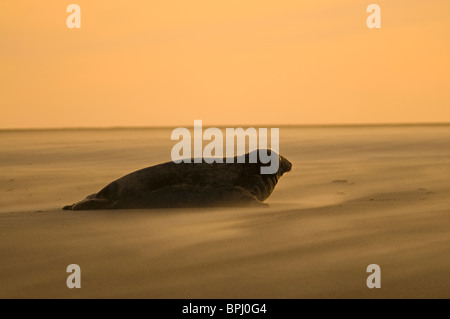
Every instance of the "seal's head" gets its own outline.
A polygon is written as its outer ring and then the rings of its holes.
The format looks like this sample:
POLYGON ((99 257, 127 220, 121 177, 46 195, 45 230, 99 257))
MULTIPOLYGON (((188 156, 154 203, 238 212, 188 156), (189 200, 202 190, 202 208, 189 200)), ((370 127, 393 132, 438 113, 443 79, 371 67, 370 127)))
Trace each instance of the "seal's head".
POLYGON ((270 149, 257 149, 247 154, 239 160, 238 156, 238 163, 240 162, 257 163, 260 168, 260 175, 272 175, 278 179, 285 173, 291 171, 292 165, 286 158, 274 150, 270 149))
POLYGON ((268 198, 274 189, 281 177, 292 169, 292 164, 283 156, 271 149, 257 149, 245 155, 246 156, 239 159, 243 162, 250 163, 243 167, 244 172, 243 174, 244 178, 241 178, 242 184, 261 202, 268 198))
POLYGON ((280 177, 285 173, 291 171, 292 167, 292 166, 291 162, 281 155, 279 155, 279 166, 277 174, 279 178, 280 177))

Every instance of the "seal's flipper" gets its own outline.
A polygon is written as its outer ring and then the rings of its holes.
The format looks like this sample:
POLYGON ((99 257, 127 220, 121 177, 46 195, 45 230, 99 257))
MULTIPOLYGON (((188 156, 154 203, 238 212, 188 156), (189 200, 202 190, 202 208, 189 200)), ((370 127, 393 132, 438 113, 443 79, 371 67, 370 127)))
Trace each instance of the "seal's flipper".
POLYGON ((234 204, 230 206, 239 206, 260 207, 269 207, 269 205, 262 202, 253 194, 249 191, 239 186, 233 189, 233 192, 229 202, 234 204))
POLYGON ((99 198, 94 197, 98 194, 92 194, 85 199, 77 203, 63 207, 63 210, 91 210, 98 209, 96 210, 105 209, 111 209, 113 204, 111 200, 99 198))

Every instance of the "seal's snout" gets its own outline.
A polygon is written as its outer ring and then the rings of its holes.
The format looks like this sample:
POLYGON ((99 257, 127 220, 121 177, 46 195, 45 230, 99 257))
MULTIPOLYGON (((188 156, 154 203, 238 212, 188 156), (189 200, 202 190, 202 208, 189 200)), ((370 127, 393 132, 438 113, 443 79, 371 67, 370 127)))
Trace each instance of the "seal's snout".
POLYGON ((289 161, 284 157, 280 155, 280 166, 281 170, 283 173, 291 171, 292 167, 292 163, 289 161))
POLYGON ((285 172, 290 172, 292 168, 292 163, 285 159, 286 163, 285 164, 285 172))

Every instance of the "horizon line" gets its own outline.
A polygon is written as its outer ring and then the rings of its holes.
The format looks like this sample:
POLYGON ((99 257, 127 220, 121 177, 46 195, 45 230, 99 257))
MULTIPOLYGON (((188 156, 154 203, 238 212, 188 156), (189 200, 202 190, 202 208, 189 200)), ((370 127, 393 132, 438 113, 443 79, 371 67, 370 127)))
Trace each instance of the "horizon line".
MULTIPOLYGON (((449 126, 450 122, 413 122, 409 123, 325 123, 319 124, 315 123, 311 124, 261 124, 256 125, 252 124, 242 125, 228 125, 224 124, 220 125, 204 125, 205 128, 215 127, 218 128, 239 127, 246 128, 252 127, 257 128, 261 127, 270 128, 305 128, 348 127, 382 127, 407 126, 411 127, 416 126, 449 126)), ((178 125, 132 126, 122 125, 124 126, 117 125, 119 126, 97 126, 49 127, 11 128, 0 128, 0 132, 11 131, 52 131, 75 130, 135 130, 158 129, 174 129, 180 127, 193 128, 193 125, 186 126, 178 125)))

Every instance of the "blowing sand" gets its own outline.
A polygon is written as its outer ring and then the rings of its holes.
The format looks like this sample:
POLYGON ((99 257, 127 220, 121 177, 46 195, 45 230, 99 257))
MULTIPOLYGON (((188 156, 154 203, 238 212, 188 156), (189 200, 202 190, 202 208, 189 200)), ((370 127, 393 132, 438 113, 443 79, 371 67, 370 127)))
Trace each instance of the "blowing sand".
POLYGON ((170 160, 171 142, 169 129, 26 131, 4 131, 0 133, 0 297, 61 298, 89 297, 112 298, 418 298, 450 298, 450 126, 388 126, 384 127, 336 127, 280 128, 280 152, 293 163, 293 171, 282 177, 273 194, 267 201, 269 208, 234 209, 199 209, 68 212, 60 209, 97 191, 111 181, 135 170, 170 160), (70 290, 66 285, 68 264, 79 264, 82 272, 82 288, 70 290), (377 263, 381 268, 381 289, 368 289, 366 267, 377 263))

